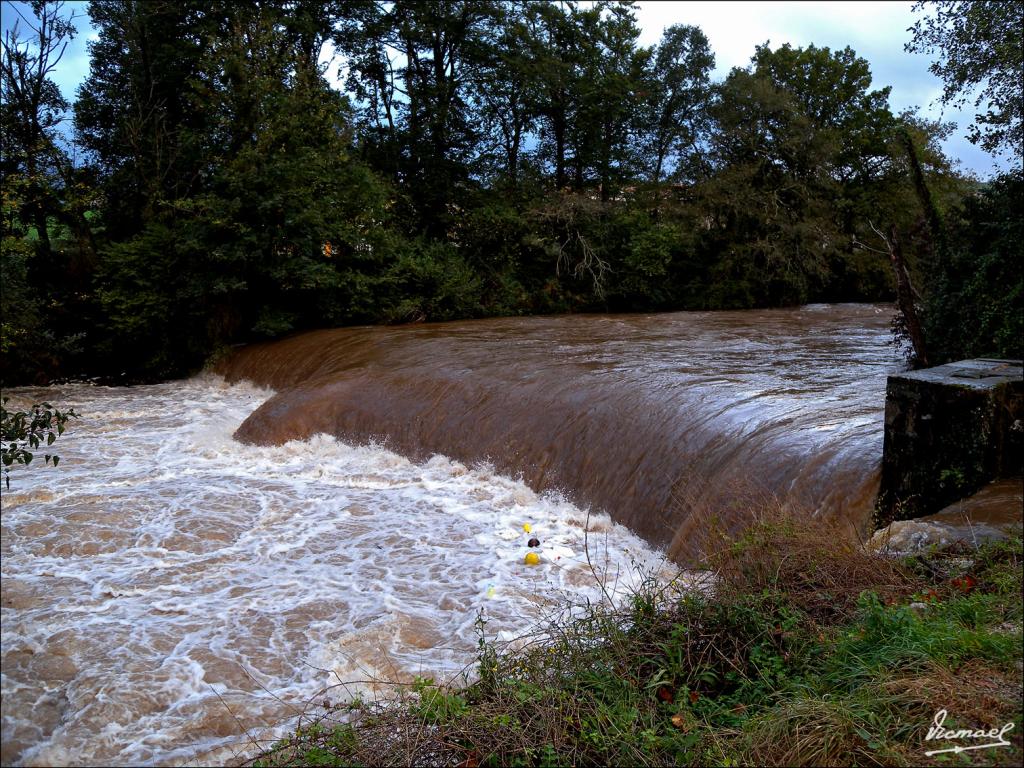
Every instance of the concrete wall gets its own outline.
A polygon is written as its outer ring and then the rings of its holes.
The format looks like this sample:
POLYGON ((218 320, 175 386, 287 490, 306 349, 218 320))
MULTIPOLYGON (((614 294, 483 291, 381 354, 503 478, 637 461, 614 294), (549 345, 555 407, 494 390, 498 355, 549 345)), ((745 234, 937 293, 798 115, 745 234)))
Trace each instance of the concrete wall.
POLYGON ((881 485, 875 512, 876 528, 895 521, 923 517, 971 494, 996 477, 1020 476, 1024 457, 1024 374, 1021 361, 976 359, 895 375, 888 378, 881 485))

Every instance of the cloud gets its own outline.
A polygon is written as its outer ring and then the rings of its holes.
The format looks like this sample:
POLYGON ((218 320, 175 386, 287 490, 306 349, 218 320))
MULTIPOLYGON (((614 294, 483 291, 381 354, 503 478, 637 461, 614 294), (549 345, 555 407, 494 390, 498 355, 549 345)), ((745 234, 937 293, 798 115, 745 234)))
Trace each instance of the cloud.
MULTIPOLYGON (((77 89, 88 73, 90 57, 87 47, 87 42, 98 38, 90 23, 85 11, 86 4, 82 2, 70 2, 65 5, 65 15, 70 12, 75 15, 76 36, 68 43, 63 55, 54 71, 52 77, 66 99, 73 104, 77 89)), ((29 4, 25 2, 10 2, 6 0, 0 6, 0 20, 3 34, 18 24, 21 38, 28 38, 33 34, 25 22, 34 23, 35 19, 29 4)))
POLYGON ((930 56, 906 53, 903 46, 911 39, 910 27, 921 14, 913 12, 913 2, 654 2, 641 0, 636 14, 643 45, 657 45, 664 28, 673 24, 690 24, 700 27, 707 36, 716 57, 715 79, 723 79, 732 67, 747 67, 757 45, 769 41, 773 49, 787 42, 800 48, 812 44, 837 50, 848 46, 870 63, 875 89, 891 85, 890 106, 896 112, 917 106, 926 117, 957 122, 958 130, 943 144, 947 155, 961 161, 962 169, 986 176, 996 167, 1009 168, 1008 161, 999 162, 967 141, 966 130, 973 119, 974 109, 959 110, 941 106, 942 83, 928 71, 930 56))

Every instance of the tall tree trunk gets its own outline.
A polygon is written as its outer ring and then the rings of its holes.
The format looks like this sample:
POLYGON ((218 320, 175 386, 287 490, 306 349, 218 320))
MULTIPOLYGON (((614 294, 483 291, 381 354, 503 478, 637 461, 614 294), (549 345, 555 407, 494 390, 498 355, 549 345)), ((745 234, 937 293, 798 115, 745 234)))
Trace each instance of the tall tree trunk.
POLYGON ((890 236, 887 242, 892 266, 896 277, 898 306, 904 320, 905 327, 914 351, 914 362, 916 368, 924 368, 929 366, 925 340, 921 323, 917 312, 916 301, 916 294, 911 283, 909 273, 903 258, 901 246, 894 225, 890 230, 890 236))
POLYGON ((660 182, 665 154, 662 148, 661 142, 659 140, 654 172, 652 182, 656 185, 660 182))
POLYGON ((902 130, 901 137, 910 162, 912 178, 917 195, 924 211, 934 246, 934 255, 941 258, 944 254, 946 246, 945 231, 941 215, 924 177, 917 150, 908 131, 902 130))
POLYGON ((560 190, 564 188, 567 183, 565 163, 565 136, 566 128, 564 110, 558 109, 553 116, 553 129, 555 138, 556 184, 556 188, 560 190))
POLYGON ((522 127, 518 111, 514 109, 513 114, 514 125, 512 143, 507 161, 507 174, 510 182, 513 188, 517 187, 518 179, 518 172, 519 154, 522 137, 522 127))
POLYGON ((46 263, 49 263, 49 258, 52 252, 51 242, 48 231, 47 220, 47 213, 41 202, 33 206, 33 222, 37 230, 42 254, 46 259, 46 263))

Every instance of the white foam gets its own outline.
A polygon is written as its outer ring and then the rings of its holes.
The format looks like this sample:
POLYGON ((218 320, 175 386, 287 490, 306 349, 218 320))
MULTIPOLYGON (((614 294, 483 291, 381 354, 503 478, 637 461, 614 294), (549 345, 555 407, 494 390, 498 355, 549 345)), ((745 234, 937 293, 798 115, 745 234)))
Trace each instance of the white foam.
POLYGON ((598 600, 601 593, 585 557, 584 527, 590 523, 590 556, 611 586, 623 590, 637 578, 636 567, 657 571, 664 561, 633 534, 600 515, 591 516, 555 495, 539 496, 520 482, 438 456, 418 465, 377 445, 351 446, 324 435, 276 447, 244 446, 231 439, 234 430, 271 392, 209 377, 122 390, 73 384, 30 394, 84 414, 53 447, 62 458, 59 467, 16 469, 11 475, 12 502, 3 504, 3 705, 5 750, 23 763, 165 763, 188 760, 239 740, 237 721, 251 729, 275 724, 337 680, 406 679, 421 672, 442 677, 459 673, 475 661, 477 615, 485 616, 487 635, 510 638, 529 629, 564 598, 598 600), (45 693, 59 700, 48 726, 40 728, 35 703, 45 693), (523 564, 531 535, 541 539, 539 566, 523 564))

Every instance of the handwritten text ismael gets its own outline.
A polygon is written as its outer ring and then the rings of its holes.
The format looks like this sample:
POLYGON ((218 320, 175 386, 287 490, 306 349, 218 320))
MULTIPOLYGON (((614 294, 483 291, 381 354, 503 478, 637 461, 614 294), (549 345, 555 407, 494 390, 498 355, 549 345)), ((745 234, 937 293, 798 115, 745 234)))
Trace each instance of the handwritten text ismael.
POLYGON ((926 756, 931 756, 943 753, 956 753, 1012 745, 1005 739, 1005 735, 1014 728, 1015 724, 1011 722, 1007 723, 1000 728, 993 728, 988 730, 956 729, 948 729, 943 726, 948 713, 944 708, 937 712, 925 738, 926 741, 941 740, 988 739, 989 743, 966 745, 962 745, 925 752, 926 756))

